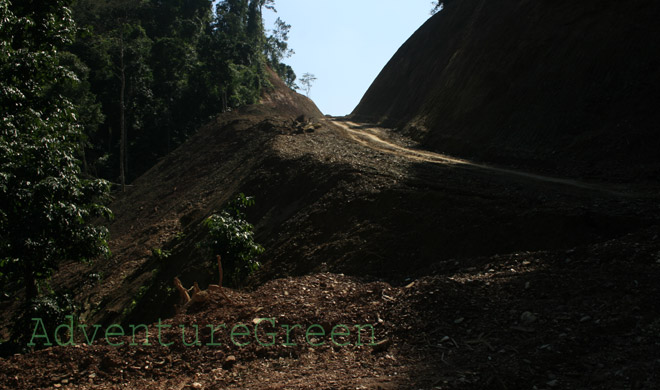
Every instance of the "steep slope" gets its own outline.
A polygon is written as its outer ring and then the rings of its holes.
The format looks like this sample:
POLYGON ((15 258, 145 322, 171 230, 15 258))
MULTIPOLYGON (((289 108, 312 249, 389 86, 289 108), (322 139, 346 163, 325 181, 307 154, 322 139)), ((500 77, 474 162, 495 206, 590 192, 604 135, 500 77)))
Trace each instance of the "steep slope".
MULTIPOLYGON (((177 296, 170 283, 176 275, 188 286, 197 280, 203 288, 214 280, 213 255, 206 250, 207 233, 201 222, 240 192, 255 196, 256 206, 248 210, 248 219, 254 223, 257 239, 267 250, 259 259, 264 265, 250 282, 253 287, 274 278, 322 272, 342 273, 399 284, 410 278, 427 274, 440 263, 444 272, 454 272, 474 257, 529 250, 564 249, 612 238, 658 221, 654 197, 626 188, 604 191, 597 186, 581 185, 481 169, 441 161, 431 162, 358 143, 345 126, 318 119, 320 114, 307 99, 277 86, 263 104, 222 115, 146 173, 112 204, 116 217, 111 226, 113 258, 88 269, 79 265, 66 266, 55 278, 54 285, 76 291, 79 300, 85 303, 83 320, 89 323, 146 322, 173 315, 177 296), (89 275, 103 276, 99 283, 90 283, 89 275), (154 255, 154 250, 171 254, 167 257, 154 255)), ((388 141, 405 147, 405 139, 393 138, 388 141)))
MULTIPOLYGON (((220 116, 141 177, 110 205, 117 217, 111 224, 113 258, 92 265, 66 264, 50 283, 57 291, 72 291, 83 306, 79 322, 102 327, 93 346, 85 345, 85 334, 74 334, 78 344, 0 358, 0 388, 141 389, 267 389, 530 388, 654 388, 658 380, 660 240, 657 186, 583 182, 470 163, 415 149, 413 141, 384 129, 323 118, 312 102, 275 81, 262 103, 220 116), (259 241, 267 250, 259 259, 264 264, 243 289, 226 288, 231 303, 212 291, 208 300, 176 311, 177 292, 172 289, 172 277, 179 276, 184 284, 217 282, 212 253, 204 248, 207 233, 200 222, 240 192, 256 196, 256 205, 247 211, 259 241), (276 345, 265 346, 252 339, 250 345, 240 346, 228 335, 234 325, 245 324, 252 333, 259 318, 272 318, 277 328, 276 345), (350 345, 333 345, 327 334, 342 323, 351 327, 350 345), (373 325, 377 345, 357 345, 355 326, 373 325), (284 325, 306 327, 317 324, 327 335, 309 337, 298 327, 287 346, 284 325), (109 324, 123 324, 125 337, 103 339, 109 324), (148 324, 150 345, 144 345, 141 324, 148 324), (213 325, 221 335, 212 344, 209 325, 213 325), (197 324, 201 345, 191 346, 197 324), (131 324, 139 331, 135 342, 131 339, 131 324), (159 321, 166 326, 160 339, 159 321)), ((0 301, 4 327, 12 320, 12 301, 0 301)))
POLYGON ((508 0, 497 2, 482 0, 447 1, 445 9, 430 19, 403 45, 381 72, 352 114, 353 118, 399 128, 419 141, 427 148, 459 156, 570 173, 616 175, 631 179, 657 178, 660 173, 660 134, 657 127, 660 122, 660 39, 660 3, 652 0, 614 1, 542 1, 508 0))

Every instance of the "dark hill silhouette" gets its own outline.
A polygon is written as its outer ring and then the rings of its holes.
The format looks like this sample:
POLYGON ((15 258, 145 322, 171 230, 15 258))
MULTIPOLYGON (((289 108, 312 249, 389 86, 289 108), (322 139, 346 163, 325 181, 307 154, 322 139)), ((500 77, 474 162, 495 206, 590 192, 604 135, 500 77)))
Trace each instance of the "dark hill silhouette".
POLYGON ((428 20, 398 51, 381 72, 352 114, 353 118, 399 128, 432 150, 493 162, 583 174, 619 173, 632 178, 657 177, 660 166, 658 123, 660 119, 660 24, 660 3, 652 0, 638 0, 626 2, 604 1, 507 1, 464 0, 450 2, 443 11, 428 20))

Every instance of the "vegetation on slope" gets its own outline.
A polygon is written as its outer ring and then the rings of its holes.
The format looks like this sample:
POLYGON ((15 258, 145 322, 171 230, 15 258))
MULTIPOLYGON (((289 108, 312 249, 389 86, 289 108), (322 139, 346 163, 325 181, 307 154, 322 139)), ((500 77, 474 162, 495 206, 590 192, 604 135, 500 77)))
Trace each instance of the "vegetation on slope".
MULTIPOLYGON (((110 216, 110 211, 104 206, 109 190, 106 181, 81 178, 79 158, 84 135, 77 119, 79 108, 69 99, 67 92, 77 89, 77 80, 65 65, 69 56, 59 52, 72 38, 73 22, 64 2, 56 1, 31 9, 34 4, 24 3, 12 6, 4 0, 0 5, 0 76, 3 85, 0 91, 0 108, 3 116, 0 132, 0 277, 4 298, 17 299, 24 296, 23 311, 45 306, 36 301, 40 293, 48 290, 46 282, 63 260, 88 261, 108 251, 107 228, 90 225, 90 221, 99 216, 110 216)), ((14 326, 14 336, 20 338, 23 328, 14 326)))
POLYGON ((171 151, 217 113, 257 102, 263 89, 269 86, 265 66, 271 66, 293 89, 296 76, 292 69, 281 61, 291 54, 287 42, 290 26, 278 19, 274 30, 266 30, 262 18, 263 7, 273 9, 273 0, 228 0, 217 2, 213 13, 211 0, 174 1, 146 0, 137 1, 115 0, 104 2, 92 0, 76 0, 73 4, 74 17, 80 28, 78 37, 70 49, 85 71, 78 76, 85 79, 89 89, 87 101, 97 108, 87 117, 86 126, 89 137, 86 156, 89 172, 117 181, 124 178, 128 183, 154 164, 158 158, 171 151))
POLYGON ((108 201, 109 183, 92 177, 103 176, 121 182, 122 190, 128 180, 151 166, 157 159, 182 142, 201 124, 217 113, 258 102, 265 88, 271 88, 269 65, 284 76, 289 88, 294 87, 295 73, 280 61, 290 53, 286 40, 290 26, 278 19, 275 30, 269 36, 263 26, 262 8, 273 8, 273 0, 230 0, 217 2, 214 15, 211 0, 177 1, 124 1, 57 0, 47 4, 33 0, 17 1, 1 0, 0 5, 0 66, 2 122, 0 145, 0 276, 3 286, 3 299, 25 296, 24 314, 42 307, 46 312, 63 300, 55 297, 36 302, 38 295, 49 292, 47 281, 62 262, 73 260, 90 261, 102 253, 108 253, 107 228, 90 223, 100 216, 110 218, 111 212, 104 204, 108 201))

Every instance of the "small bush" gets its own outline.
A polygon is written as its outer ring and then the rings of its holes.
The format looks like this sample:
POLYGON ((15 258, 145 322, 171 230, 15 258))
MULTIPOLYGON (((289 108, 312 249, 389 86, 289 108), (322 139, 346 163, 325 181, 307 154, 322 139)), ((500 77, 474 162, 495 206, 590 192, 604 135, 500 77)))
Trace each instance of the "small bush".
MULTIPOLYGON (((12 329, 12 339, 8 346, 13 353, 20 352, 26 352, 30 341, 35 329, 35 322, 32 318, 39 318, 43 322, 46 332, 54 344, 53 335, 57 326, 69 322, 66 317, 70 315, 74 317, 74 322, 77 323, 78 313, 78 308, 69 294, 41 296, 35 298, 28 303, 21 312, 12 329)), ((38 334, 42 334, 42 329, 39 330, 38 334)), ((37 348, 41 346, 41 344, 37 344, 37 348)))
POLYGON ((159 248, 153 248, 151 251, 154 258, 158 260, 165 260, 170 257, 172 253, 171 252, 170 250, 166 250, 159 248))
POLYGON ((247 222, 243 211, 254 204, 254 197, 248 197, 241 193, 221 211, 208 217, 203 223, 209 229, 210 247, 214 254, 218 254, 222 256, 224 275, 228 285, 235 286, 240 285, 249 274, 257 270, 260 265, 255 257, 264 252, 264 248, 254 241, 253 225, 247 222))

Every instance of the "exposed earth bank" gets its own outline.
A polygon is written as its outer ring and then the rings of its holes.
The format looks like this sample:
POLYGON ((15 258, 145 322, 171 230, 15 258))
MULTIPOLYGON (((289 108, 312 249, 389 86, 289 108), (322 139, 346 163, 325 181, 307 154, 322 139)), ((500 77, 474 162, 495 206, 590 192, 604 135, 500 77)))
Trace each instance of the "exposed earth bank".
POLYGON ((660 15, 660 3, 654 0, 612 1, 544 1, 506 0, 498 2, 483 0, 445 1, 445 8, 427 21, 395 54, 370 87, 353 113, 354 118, 395 128, 421 142, 426 148, 460 157, 559 173, 566 176, 617 177, 621 180, 656 180, 660 173, 660 138, 658 134, 660 95, 660 27, 657 22, 660 15))
POLYGON ((81 322, 104 326, 120 322, 128 331, 130 325, 150 323, 151 346, 129 345, 132 337, 124 337, 122 347, 112 347, 104 338, 87 347, 79 334, 78 346, 56 347, 0 360, 0 386, 8 388, 136 388, 372 389, 401 388, 653 388, 658 380, 660 246, 656 190, 645 184, 564 181, 509 169, 491 170, 429 156, 411 140, 385 129, 324 118, 312 112, 283 114, 266 104, 223 115, 148 172, 114 202, 113 258, 89 268, 73 264, 63 268, 52 282, 57 288, 74 290, 86 305, 81 322), (176 314, 176 294, 168 289, 177 274, 187 286, 198 280, 203 288, 215 279, 198 244, 206 237, 200 221, 240 191, 256 196, 257 204, 248 214, 265 249, 262 268, 243 290, 228 290, 232 304, 218 296, 176 314), (180 341, 182 324, 191 335, 197 323, 202 345, 211 341, 207 324, 254 325, 257 318, 272 318, 278 330, 276 345, 238 347, 221 331, 222 346, 185 347, 180 341), (357 345, 354 332, 341 348, 328 336, 339 324, 373 326, 375 345, 357 345), (312 337, 322 346, 311 346, 302 331, 291 336, 297 345, 286 346, 282 325, 298 325, 305 329, 318 323, 326 336, 312 337), (164 348, 155 337, 158 317, 171 327, 163 331, 163 341, 176 343, 164 348), (172 251, 165 260, 153 257, 153 247, 172 251), (102 280, 90 284, 88 274, 104 274, 102 280))
MULTIPOLYGON (((222 114, 115 197, 111 207, 117 217, 110 224, 112 258, 90 265, 64 264, 50 283, 57 292, 70 291, 80 305, 80 323, 102 327, 149 324, 151 345, 131 345, 131 336, 109 340, 99 336, 91 347, 77 334, 78 345, 53 347, 0 359, 0 388, 121 389, 372 389, 421 388, 654 389, 658 383, 660 339, 660 226, 657 138, 652 137, 658 96, 650 94, 658 84, 657 63, 645 53, 652 41, 658 7, 649 1, 584 3, 507 1, 515 10, 505 16, 506 5, 477 0, 452 2, 417 33, 442 53, 416 54, 412 42, 403 47, 366 96, 353 118, 325 118, 310 100, 292 92, 277 78, 261 104, 222 114), (226 289, 232 303, 211 292, 210 300, 177 310, 177 295, 171 283, 175 275, 188 287, 196 280, 202 288, 218 281, 202 221, 241 192, 255 197, 257 204, 246 212, 265 251, 259 259, 263 266, 239 288, 226 289), (211 346, 210 324, 246 324, 252 331, 259 318, 271 319, 276 328, 275 345, 236 345, 220 330, 221 346, 211 346), (615 40, 613 58, 635 57, 608 76, 607 68, 576 55, 600 37, 615 40), (422 59, 446 61, 439 68, 445 88, 422 91, 418 73, 389 84, 388 80, 414 63, 435 67, 422 59), (184 346, 180 324, 191 338, 197 324, 201 346, 184 346), (333 329, 343 323, 351 333, 338 345, 332 342, 333 329), (285 324, 319 332, 308 339, 301 329, 286 342, 285 324), (372 339, 357 340, 356 325, 374 331, 372 339), (406 82, 426 101, 405 98, 406 82), (640 21, 624 31, 616 17, 640 21), (565 50, 571 62, 565 65, 553 59, 565 50), (163 347, 158 337, 158 321, 171 326, 162 330, 163 347), (499 64, 499 72, 487 73, 485 64, 499 64), (397 127, 393 130, 368 123, 368 119, 397 127), (622 52, 617 32, 631 46, 622 52), (436 39, 436 26, 451 40, 436 39), (573 26, 568 37, 557 25, 573 26), (387 83, 395 95, 379 91, 387 83)), ((16 317, 16 301, 0 301, 2 339, 16 317)))

